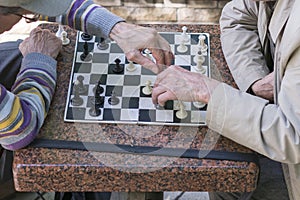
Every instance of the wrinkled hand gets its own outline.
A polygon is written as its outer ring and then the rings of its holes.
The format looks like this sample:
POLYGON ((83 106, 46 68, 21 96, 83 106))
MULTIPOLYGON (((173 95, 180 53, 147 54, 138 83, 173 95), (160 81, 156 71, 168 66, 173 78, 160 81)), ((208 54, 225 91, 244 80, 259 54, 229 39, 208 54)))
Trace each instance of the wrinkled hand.
POLYGON ((124 22, 120 22, 115 25, 110 34, 110 37, 121 47, 125 54, 128 60, 135 62, 152 71, 155 73, 159 73, 167 66, 171 65, 172 61, 173 61, 174 57, 169 44, 166 40, 159 35, 157 31, 151 28, 148 28, 126 23, 124 22), (147 57, 142 55, 141 51, 146 48, 150 50, 152 54, 156 61, 156 63, 147 57))
POLYGON ((271 101, 275 100, 274 99, 274 72, 273 72, 269 74, 262 79, 257 81, 253 84, 251 88, 253 92, 255 95, 271 101))
POLYGON ((62 41, 58 38, 52 33, 48 30, 43 30, 39 28, 36 28, 31 31, 30 36, 23 41, 20 45, 19 48, 24 57, 25 56, 30 53, 36 52, 37 53, 41 53, 45 55, 47 55, 55 59, 59 53, 62 47, 62 41))
POLYGON ((193 101, 197 101, 205 103, 209 103, 208 102, 213 91, 217 86, 220 82, 209 78, 199 73, 191 72, 179 66, 170 66, 165 70, 158 75, 152 91, 152 99, 154 104, 158 104, 163 106, 167 100, 175 100, 177 99, 183 101, 187 101, 191 102, 193 101))

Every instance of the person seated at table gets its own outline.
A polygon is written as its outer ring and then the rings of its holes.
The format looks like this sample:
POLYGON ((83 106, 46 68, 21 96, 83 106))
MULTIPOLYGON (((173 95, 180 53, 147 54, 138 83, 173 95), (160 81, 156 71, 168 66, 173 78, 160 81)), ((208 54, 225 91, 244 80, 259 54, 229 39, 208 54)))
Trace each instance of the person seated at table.
MULTIPOLYGON (((0 44, 0 143, 3 148, 10 150, 16 150, 27 146, 37 135, 46 117, 55 88, 56 76, 56 63, 55 59, 61 47, 61 42, 47 31, 35 29, 25 41, 7 42, 0 44)), ((156 30, 127 23, 121 18, 113 14, 104 8, 90 0, 0 0, 0 34, 12 28, 21 18, 25 18, 28 22, 37 21, 41 16, 50 20, 56 20, 62 24, 67 25, 75 29, 83 31, 91 35, 94 35, 115 40, 125 53, 128 59, 132 61, 140 64, 156 73, 160 72, 165 65, 170 65, 173 58, 168 42, 161 37, 156 30), (150 49, 157 62, 156 63, 141 54, 141 50, 145 48, 150 49), (28 14, 34 14, 33 17, 28 17, 28 14)), ((2 158, 0 161, 0 169, 7 169, 6 165, 3 167, 5 160, 12 160, 8 158, 2 158)), ((12 153, 6 152, 2 154, 11 157, 12 153)))
MULTIPOLYGON (((230 193, 210 193, 211 199, 289 199, 300 199, 300 100, 300 25, 299 21, 300 15, 300 1, 290 0, 264 1, 242 0, 232 0, 224 7, 220 20, 222 49, 226 60, 240 89, 234 88, 226 84, 197 73, 190 72, 178 66, 171 66, 158 75, 153 90, 152 97, 155 104, 164 105, 167 100, 198 101, 207 104, 206 122, 209 128, 232 140, 249 148, 272 160, 283 163, 287 187, 290 192, 285 192, 283 188, 273 188, 273 192, 260 190, 259 185, 253 193, 242 193, 238 194, 230 193), (264 193, 256 196, 259 190, 264 193)), ((270 165, 269 172, 274 166, 270 165)))

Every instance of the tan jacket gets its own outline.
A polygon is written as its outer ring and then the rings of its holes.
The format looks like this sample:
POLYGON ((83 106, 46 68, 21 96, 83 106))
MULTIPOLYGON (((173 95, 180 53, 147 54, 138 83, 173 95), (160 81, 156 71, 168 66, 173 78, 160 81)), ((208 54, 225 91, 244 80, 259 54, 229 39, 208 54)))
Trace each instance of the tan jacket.
POLYGON ((238 85, 241 90, 237 90, 225 84, 220 84, 213 93, 208 105, 207 119, 207 123, 210 128, 229 138, 262 154, 272 159, 286 164, 287 173, 285 173, 290 195, 290 199, 300 199, 300 0, 278 0, 277 5, 272 16, 269 26, 269 30, 272 38, 276 45, 274 56, 275 86, 275 104, 271 104, 266 100, 251 95, 244 92, 250 87, 252 83, 268 74, 269 70, 266 64, 265 57, 268 22, 270 11, 264 1, 256 2, 252 0, 233 0, 225 6, 220 20, 222 48, 227 62, 238 85))

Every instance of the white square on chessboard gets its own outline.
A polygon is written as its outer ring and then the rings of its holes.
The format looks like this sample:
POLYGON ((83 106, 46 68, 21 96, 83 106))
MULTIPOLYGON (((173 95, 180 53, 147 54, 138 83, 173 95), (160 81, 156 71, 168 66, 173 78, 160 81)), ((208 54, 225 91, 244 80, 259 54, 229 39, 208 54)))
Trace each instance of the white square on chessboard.
POLYGON ((118 104, 114 105, 112 105, 108 103, 108 98, 109 100, 110 96, 105 96, 104 104, 104 108, 121 108, 122 104, 122 97, 117 96, 118 99, 120 100, 118 104))
POLYGON ((191 65, 191 55, 175 55, 175 65, 191 65))
MULTIPOLYGON (((178 100, 174 100, 173 105, 174 110, 179 110, 180 108, 179 101, 178 100)), ((184 105, 184 109, 187 110, 191 110, 191 102, 182 102, 184 105)))
POLYGON ((118 75, 108 74, 107 77, 106 85, 123 85, 124 81, 124 76, 120 75, 118 75))
POLYGON ((124 97, 139 97, 140 93, 140 86, 123 86, 122 95, 124 97))
POLYGON ((121 110, 121 114, 120 118, 123 122, 125 120, 134 121, 138 121, 139 114, 139 110, 137 109, 123 109, 121 110))
POLYGON ((129 64, 125 64, 125 68, 124 73, 127 75, 140 75, 141 73, 141 67, 142 69, 141 65, 137 64, 134 64, 136 68, 134 71, 130 71, 126 70, 126 69, 129 64))
POLYGON ((98 53, 109 53, 110 49, 110 43, 107 44, 109 45, 107 49, 102 50, 97 47, 98 43, 94 43, 94 45, 93 52, 98 53))
POLYGON ((74 83, 76 81, 78 76, 83 76, 84 77, 83 82, 83 84, 89 84, 90 80, 90 74, 85 74, 81 73, 83 74, 77 73, 75 75, 74 73, 73 82, 74 83))
POLYGON ((102 120, 103 118, 103 108, 100 108, 101 112, 102 113, 98 116, 94 117, 89 114, 89 112, 90 108, 87 108, 85 114, 85 119, 90 120, 102 120))
MULTIPOLYGON (((76 107, 76 108, 80 107, 85 108, 87 105, 87 100, 88 96, 80 95, 80 96, 83 100, 83 104, 79 106, 73 106, 71 102, 71 101, 74 96, 75 95, 71 95, 70 98, 70 102, 69 100, 70 104, 69 106, 72 107, 76 107)), ((76 118, 75 116, 74 118, 76 118)))
POLYGON ((142 86, 146 86, 145 85, 147 81, 151 81, 151 86, 153 86, 155 82, 156 78, 156 75, 141 75, 140 85, 142 86))
POLYGON ((205 122, 206 118, 206 112, 204 111, 191 111, 191 122, 195 123, 204 122, 205 122))
POLYGON ((108 72, 108 64, 96 63, 92 63, 91 69, 91 73, 94 74, 107 74, 108 72))
MULTIPOLYGON (((180 44, 182 40, 182 38, 181 34, 175 34, 174 37, 175 37, 174 40, 175 44, 180 44)), ((192 42, 189 42, 192 40, 188 40, 190 41, 185 43, 183 44, 189 44, 192 42)))
POLYGON ((124 54, 116 53, 110 53, 109 56, 109 64, 115 64, 115 61, 117 58, 121 60, 121 64, 124 64, 125 62, 125 55, 124 54))
POLYGON ((173 122, 173 110, 156 110, 156 121, 163 122, 173 122))
POLYGON ((153 109, 157 110, 156 109, 152 101, 152 98, 150 97, 141 97, 139 101, 139 108, 142 109, 153 109))
MULTIPOLYGON (((78 63, 91 63, 92 62, 92 58, 90 61, 82 61, 80 57, 80 55, 84 52, 77 52, 76 61, 78 63)), ((90 54, 93 54, 91 51, 90 54)))

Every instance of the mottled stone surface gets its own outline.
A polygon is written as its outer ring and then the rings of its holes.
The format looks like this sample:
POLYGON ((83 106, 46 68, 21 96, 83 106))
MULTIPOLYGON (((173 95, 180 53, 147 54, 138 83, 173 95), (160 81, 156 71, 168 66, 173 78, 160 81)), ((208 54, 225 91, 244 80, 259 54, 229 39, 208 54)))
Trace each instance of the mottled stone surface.
MULTIPOLYGON (((224 191, 228 192, 241 191, 251 191, 255 189, 259 170, 258 166, 253 163, 224 160, 195 159, 127 154, 102 153, 89 151, 48 149, 42 148, 33 148, 29 147, 15 152, 13 169, 14 173, 15 186, 18 191, 136 191, 144 192, 175 191, 224 191)), ((63 119, 71 71, 76 32, 67 28, 68 35, 71 40, 71 44, 63 48, 58 59, 58 78, 56 91, 50 111, 38 137, 50 139, 90 142, 104 142, 114 144, 119 144, 152 146, 164 148, 169 147, 188 149, 214 150, 228 152, 254 153, 252 151, 221 136, 205 127, 194 128, 188 127, 153 126, 71 123, 65 123, 63 119)), ((211 46, 211 54, 212 76, 235 87, 232 77, 226 65, 221 49, 219 37, 219 27, 215 25, 187 25, 189 32, 210 32, 211 46)), ((148 25, 160 31, 181 31, 181 25, 148 25)), ((57 25, 42 25, 42 27, 47 28, 55 32, 57 29, 57 25)))

